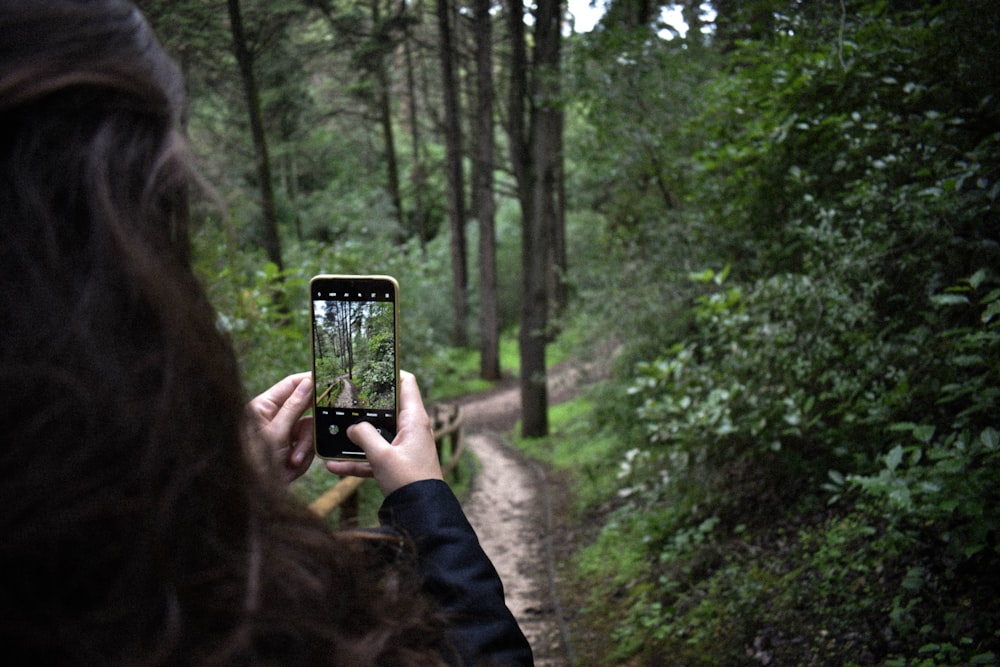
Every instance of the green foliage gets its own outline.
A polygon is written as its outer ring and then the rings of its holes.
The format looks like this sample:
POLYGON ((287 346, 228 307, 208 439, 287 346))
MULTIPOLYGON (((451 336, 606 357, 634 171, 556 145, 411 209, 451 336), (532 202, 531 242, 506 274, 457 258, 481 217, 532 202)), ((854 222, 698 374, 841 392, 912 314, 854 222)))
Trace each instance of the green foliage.
POLYGON ((931 323, 959 321, 964 324, 947 328, 935 327, 925 343, 937 352, 934 358, 926 361, 923 368, 937 380, 928 392, 935 408, 925 411, 920 422, 901 421, 889 425, 891 447, 883 457, 884 467, 875 474, 857 475, 848 478, 906 526, 919 527, 946 543, 956 558, 968 558, 986 549, 999 550, 1000 518, 996 480, 1000 478, 1000 369, 1000 318, 996 317, 1000 292, 986 270, 980 271, 958 285, 932 297, 931 302, 937 308, 927 315, 931 323))
POLYGON ((229 334, 241 363, 245 383, 251 395, 257 394, 289 374, 311 368, 310 355, 308 309, 306 298, 308 276, 302 271, 281 272, 263 256, 263 252, 247 253, 233 252, 224 234, 218 227, 206 223, 199 229, 195 242, 196 267, 219 314, 219 327, 229 334))
POLYGON ((583 519, 593 514, 594 510, 619 489, 619 470, 615 463, 628 455, 623 451, 626 445, 614 431, 596 429, 590 417, 604 403, 613 399, 614 395, 607 385, 597 385, 587 393, 550 408, 550 437, 535 439, 517 438, 516 442, 519 448, 533 458, 545 461, 572 478, 573 498, 578 515, 583 519))
POLYGON ((878 441, 864 436, 879 417, 879 407, 868 400, 892 381, 896 373, 890 363, 891 347, 883 338, 863 327, 872 317, 870 304, 828 277, 784 274, 762 279, 743 287, 728 286, 718 275, 695 300, 692 332, 658 359, 637 364, 629 394, 638 402, 635 414, 644 427, 648 443, 669 462, 671 483, 694 495, 731 505, 746 518, 745 502, 752 500, 765 516, 788 499, 817 484, 829 468, 878 456, 878 441), (738 479, 713 473, 737 464, 757 470, 738 479))
POLYGON ((578 300, 576 308, 583 312, 595 332, 606 338, 607 329, 644 332, 633 338, 636 347, 675 335, 678 324, 669 311, 684 298, 678 287, 690 262, 700 262, 705 228, 682 218, 682 195, 691 185, 692 167, 685 157, 693 152, 694 137, 681 130, 685 120, 701 112, 702 98, 697 86, 711 74, 712 52, 692 53, 678 43, 619 31, 596 31, 567 45, 567 84, 571 97, 567 110, 566 149, 567 191, 575 210, 567 236, 573 247, 571 280, 578 300))
MULTIPOLYGON (((996 18, 983 3, 939 2, 912 11, 887 3, 855 3, 850 12, 824 17, 822 8, 782 16, 767 39, 731 43, 724 70, 712 76, 709 61, 670 46, 595 37, 583 54, 581 103, 593 128, 576 158, 616 185, 609 199, 591 203, 607 214, 607 253, 623 261, 623 294, 594 285, 608 322, 627 343, 618 387, 624 395, 592 412, 595 430, 615 428, 624 442, 619 484, 606 497, 609 535, 619 540, 621 560, 612 557, 605 531, 594 541, 595 560, 606 556, 608 584, 596 587, 604 622, 616 617, 613 652, 653 663, 664 654, 686 664, 872 664, 963 664, 995 661, 999 643, 997 498, 1000 382, 997 199, 1000 194, 1000 101, 995 95, 996 18)), ((582 569, 589 586, 596 572, 582 569)))
MULTIPOLYGON (((441 395, 438 387, 455 370, 446 349, 450 324, 448 255, 447 238, 434 239, 422 250, 415 241, 402 245, 387 243, 381 237, 356 234, 334 245, 309 241, 297 242, 287 233, 285 239, 286 271, 280 272, 258 251, 235 248, 218 225, 209 221, 200 227, 194 244, 198 270, 219 313, 221 327, 229 333, 241 360, 245 382, 251 394, 259 393, 286 375, 311 368, 307 280, 320 273, 382 273, 395 276, 400 281, 400 367, 417 374, 429 400, 441 395)), ((510 346, 504 347, 505 364, 516 362, 510 346)), ((386 368, 373 368, 369 370, 384 381, 386 368)))

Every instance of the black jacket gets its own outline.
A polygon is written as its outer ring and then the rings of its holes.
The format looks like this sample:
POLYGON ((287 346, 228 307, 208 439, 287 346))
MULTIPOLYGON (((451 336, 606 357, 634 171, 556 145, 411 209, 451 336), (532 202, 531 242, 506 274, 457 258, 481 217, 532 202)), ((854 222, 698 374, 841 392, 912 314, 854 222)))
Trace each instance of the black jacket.
POLYGON ((534 665, 531 647, 505 603, 503 587, 497 571, 483 550, 458 501, 447 484, 438 480, 426 480, 404 486, 388 496, 378 512, 383 526, 392 528, 411 540, 417 551, 418 567, 424 578, 424 589, 438 602, 450 621, 449 640, 460 655, 461 665, 471 667, 479 664, 530 667, 534 665))

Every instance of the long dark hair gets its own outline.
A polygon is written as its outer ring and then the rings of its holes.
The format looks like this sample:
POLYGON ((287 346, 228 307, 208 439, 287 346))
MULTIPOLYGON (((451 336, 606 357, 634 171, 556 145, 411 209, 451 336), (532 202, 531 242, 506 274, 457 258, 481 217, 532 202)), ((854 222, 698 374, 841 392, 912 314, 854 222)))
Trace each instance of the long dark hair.
POLYGON ((333 534, 249 462, 243 443, 244 400, 235 356, 190 265, 188 191, 196 180, 180 128, 183 105, 183 79, 136 8, 125 0, 0 0, 0 433, 0 645, 6 657, 30 656, 35 663, 118 664, 436 664, 441 632, 429 605, 417 595, 409 578, 384 565, 382 542, 333 534))

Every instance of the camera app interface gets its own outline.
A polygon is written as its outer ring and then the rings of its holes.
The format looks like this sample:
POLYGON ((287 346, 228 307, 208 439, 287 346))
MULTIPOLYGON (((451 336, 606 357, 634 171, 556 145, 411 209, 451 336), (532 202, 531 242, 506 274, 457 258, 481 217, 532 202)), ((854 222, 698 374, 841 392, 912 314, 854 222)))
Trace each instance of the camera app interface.
POLYGON ((357 421, 369 421, 390 441, 395 435, 396 388, 395 295, 393 286, 385 281, 359 279, 355 280, 320 280, 313 283, 312 302, 317 452, 322 456, 340 458, 363 458, 365 454, 346 437, 346 428, 357 421))

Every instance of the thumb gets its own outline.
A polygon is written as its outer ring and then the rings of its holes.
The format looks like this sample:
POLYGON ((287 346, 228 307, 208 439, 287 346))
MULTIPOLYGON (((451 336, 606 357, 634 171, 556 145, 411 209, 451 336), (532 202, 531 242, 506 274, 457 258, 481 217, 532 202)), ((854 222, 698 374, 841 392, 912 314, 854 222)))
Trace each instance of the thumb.
POLYGON ((367 422, 359 422, 350 426, 347 431, 348 438, 355 444, 362 448, 365 452, 369 459, 377 455, 382 448, 391 446, 373 425, 367 422))

